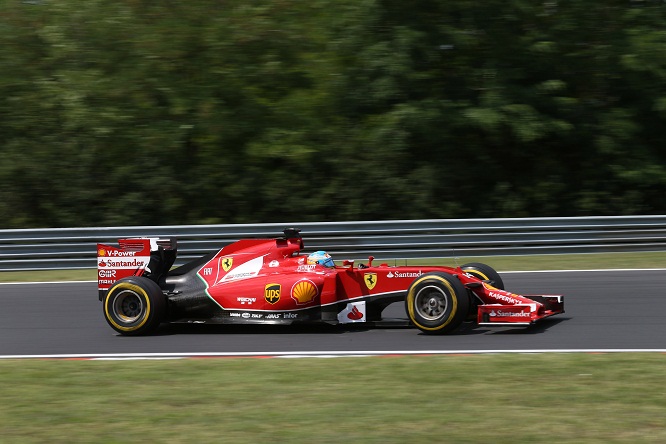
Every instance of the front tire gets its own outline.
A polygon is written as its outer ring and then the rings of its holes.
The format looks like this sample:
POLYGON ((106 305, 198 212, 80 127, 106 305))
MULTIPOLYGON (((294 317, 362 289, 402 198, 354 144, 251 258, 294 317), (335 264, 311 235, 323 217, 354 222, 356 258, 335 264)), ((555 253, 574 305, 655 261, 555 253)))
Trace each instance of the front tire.
POLYGON ((105 319, 112 328, 123 335, 143 335, 153 332, 164 319, 166 311, 166 300, 159 286, 153 281, 144 277, 130 277, 119 280, 110 287, 103 300, 103 306, 105 319))
POLYGON ((468 315, 470 304, 466 289, 456 277, 441 272, 433 272, 425 274, 414 281, 410 287, 405 302, 409 318, 414 325, 426 334, 442 334, 451 332, 458 328, 468 315))
POLYGON ((499 274, 491 267, 485 264, 481 263, 469 263, 462 266, 461 269, 466 272, 482 280, 487 281, 491 281, 491 285, 496 288, 503 290, 505 289, 503 281, 499 274))

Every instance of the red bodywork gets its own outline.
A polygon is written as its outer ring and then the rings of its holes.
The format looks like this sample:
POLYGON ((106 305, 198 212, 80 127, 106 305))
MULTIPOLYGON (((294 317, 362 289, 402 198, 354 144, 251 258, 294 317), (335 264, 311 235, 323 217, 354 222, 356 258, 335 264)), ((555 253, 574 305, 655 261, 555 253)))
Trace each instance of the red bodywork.
POLYGON ((287 323, 294 321, 321 321, 331 323, 379 321, 382 310, 391 303, 404 300, 412 282, 427 273, 438 272, 455 276, 468 290, 477 322, 482 325, 529 325, 541 319, 563 312, 563 298, 559 295, 519 295, 493 287, 489 282, 458 267, 426 266, 390 266, 384 263, 375 266, 372 256, 367 264, 356 266, 353 260, 332 268, 307 263, 307 254, 303 253, 303 240, 299 236, 275 239, 257 239, 241 240, 226 246, 216 253, 169 271, 175 257, 176 245, 173 239, 144 238, 119 240, 119 247, 98 244, 98 287, 101 297, 116 280, 129 276, 152 276, 162 289, 170 305, 170 322, 232 322, 287 323), (172 251, 173 258, 161 274, 153 268, 166 253, 172 251))

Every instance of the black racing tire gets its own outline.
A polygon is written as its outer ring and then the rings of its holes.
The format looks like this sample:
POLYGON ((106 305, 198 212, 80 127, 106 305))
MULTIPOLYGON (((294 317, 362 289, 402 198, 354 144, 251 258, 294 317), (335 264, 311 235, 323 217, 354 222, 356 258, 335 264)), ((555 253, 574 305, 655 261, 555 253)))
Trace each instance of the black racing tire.
POLYGON ((503 290, 505 289, 503 281, 499 274, 491 267, 485 264, 481 263, 469 263, 462 266, 461 269, 466 272, 482 280, 486 280, 491 281, 491 285, 496 288, 503 290))
POLYGON ((439 272, 431 272, 418 277, 410 286, 405 301, 407 314, 411 322, 425 334, 442 334, 452 332, 458 328, 468 315, 470 307, 470 301, 465 286, 454 276, 439 272))
POLYGON ((105 319, 112 328, 123 335, 133 336, 149 334, 155 330, 165 318, 166 308, 166 299, 159 286, 153 281, 145 277, 129 277, 118 280, 110 287, 103 299, 103 307, 105 319))

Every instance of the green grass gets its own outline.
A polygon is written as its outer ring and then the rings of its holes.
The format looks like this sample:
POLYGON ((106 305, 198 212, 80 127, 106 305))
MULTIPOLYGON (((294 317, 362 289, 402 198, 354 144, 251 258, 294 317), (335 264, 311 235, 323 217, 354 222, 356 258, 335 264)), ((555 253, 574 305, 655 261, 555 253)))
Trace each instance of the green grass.
POLYGON ((322 359, 249 359, 245 358, 167 361, 0 361, 0 386, 3 392, 0 407, 0 441, 28 443, 55 442, 115 442, 358 443, 524 443, 611 443, 666 442, 666 389, 663 383, 666 354, 657 353, 631 354, 558 354, 520 355, 422 356, 322 359))
POLYGON ((455 259, 427 260, 411 260, 407 263, 424 264, 424 265, 438 263, 451 266, 460 265, 470 262, 484 262, 499 271, 569 270, 610 269, 633 269, 666 268, 666 252, 645 252, 641 253, 603 253, 552 255, 514 256, 463 257, 455 259))
MULTIPOLYGON (((666 268, 666 252, 649 252, 645 253, 613 253, 554 255, 466 257, 434 259, 421 259, 390 261, 376 260, 375 265, 386 261, 391 265, 442 265, 453 266, 471 262, 483 262, 500 271, 566 270, 575 269, 666 268)), ((0 282, 41 282, 64 281, 88 281, 97 280, 95 269, 82 269, 78 270, 24 271, 0 272, 0 282)))

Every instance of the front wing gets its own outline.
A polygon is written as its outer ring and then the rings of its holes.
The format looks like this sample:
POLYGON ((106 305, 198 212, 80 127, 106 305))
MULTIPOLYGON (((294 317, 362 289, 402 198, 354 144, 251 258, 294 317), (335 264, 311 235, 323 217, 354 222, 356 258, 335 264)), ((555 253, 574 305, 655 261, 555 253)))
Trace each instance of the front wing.
POLYGON ((478 306, 478 317, 477 321, 479 325, 492 326, 528 326, 548 317, 558 314, 564 313, 564 304, 562 295, 524 295, 523 297, 534 302, 511 305, 497 304, 488 304, 478 306))

